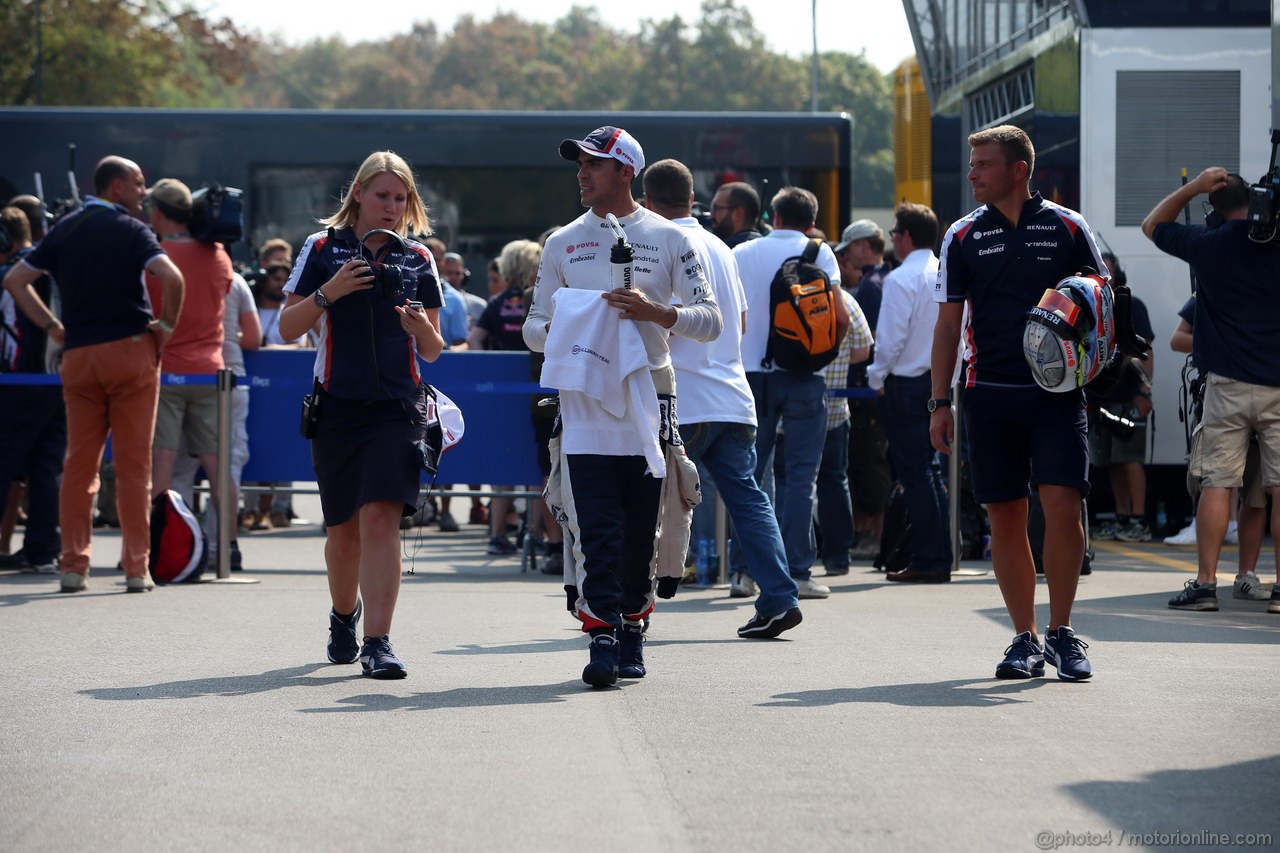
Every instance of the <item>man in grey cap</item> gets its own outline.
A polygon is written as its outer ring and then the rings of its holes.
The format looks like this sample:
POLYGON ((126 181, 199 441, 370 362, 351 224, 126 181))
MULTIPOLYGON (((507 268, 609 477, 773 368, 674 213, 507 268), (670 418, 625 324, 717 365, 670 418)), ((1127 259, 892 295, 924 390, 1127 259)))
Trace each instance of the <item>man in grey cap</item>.
POLYGON ((884 277, 892 270, 892 265, 884 261, 885 241, 884 234, 878 225, 870 219, 861 219, 853 222, 842 231, 841 240, 833 249, 841 268, 843 284, 852 294, 857 301, 873 331, 877 325, 884 277))
MULTIPOLYGON (((887 459, 887 445, 877 399, 853 397, 849 400, 850 416, 848 475, 854 512, 855 542, 852 552, 853 559, 874 559, 878 553, 884 514, 893 481, 887 459)), ((859 219, 847 226, 834 250, 842 272, 842 281, 857 302, 874 334, 878 322, 882 298, 883 279, 893 267, 884 260, 885 239, 881 228, 870 219, 859 219)), ((849 388, 867 388, 867 368, 871 362, 867 360, 851 366, 848 379, 849 388)))

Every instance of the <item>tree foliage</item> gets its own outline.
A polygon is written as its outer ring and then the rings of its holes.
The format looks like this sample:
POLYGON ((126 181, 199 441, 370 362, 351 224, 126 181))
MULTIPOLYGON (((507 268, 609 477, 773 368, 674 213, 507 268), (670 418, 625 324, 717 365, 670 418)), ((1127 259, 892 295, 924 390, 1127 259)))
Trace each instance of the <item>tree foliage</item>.
MULTIPOLYGON (((0 5, 0 90, 9 104, 185 107, 546 110, 804 111, 810 107, 809 61, 771 52, 748 11, 732 0, 703 0, 698 19, 644 20, 635 35, 608 27, 594 9, 574 6, 553 24, 532 23, 506 12, 485 20, 463 15, 450 33, 440 34, 432 24, 416 24, 407 32, 379 41, 351 45, 331 37, 296 46, 241 31, 229 20, 211 20, 189 5, 153 0, 1 0, 0 5), (37 75, 36 22, 39 9, 43 46, 37 75)), ((849 112, 855 118, 855 200, 863 206, 890 205, 892 198, 891 90, 889 80, 862 56, 829 52, 820 57, 820 109, 849 112)))

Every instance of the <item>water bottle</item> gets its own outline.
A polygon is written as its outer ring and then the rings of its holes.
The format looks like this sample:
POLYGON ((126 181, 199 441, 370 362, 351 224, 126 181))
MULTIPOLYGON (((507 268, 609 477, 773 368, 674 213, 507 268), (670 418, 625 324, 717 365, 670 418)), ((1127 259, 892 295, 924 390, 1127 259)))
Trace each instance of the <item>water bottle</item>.
POLYGON ((626 237, 625 232, 620 222, 614 214, 610 213, 605 216, 607 226, 616 238, 616 243, 610 248, 610 258, 611 290, 622 288, 630 289, 632 285, 632 264, 634 260, 634 253, 632 247, 626 237))
POLYGON ((1166 529, 1168 520, 1165 502, 1161 501, 1158 504, 1156 516, 1156 526, 1158 532, 1163 533, 1166 529))
POLYGON ((630 289, 632 285, 632 263, 634 259, 634 251, 630 244, 620 236, 610 250, 611 289, 625 288, 630 289))
POLYGON ((707 539, 699 539, 697 550, 696 568, 698 583, 705 586, 711 584, 710 563, 711 547, 707 539))

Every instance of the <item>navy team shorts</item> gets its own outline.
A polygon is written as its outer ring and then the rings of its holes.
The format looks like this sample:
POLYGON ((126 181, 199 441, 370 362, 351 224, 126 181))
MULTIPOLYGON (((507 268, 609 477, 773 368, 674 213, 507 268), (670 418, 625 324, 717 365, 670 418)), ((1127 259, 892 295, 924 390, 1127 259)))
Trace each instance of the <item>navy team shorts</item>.
POLYGON ((1037 387, 995 388, 987 386, 975 386, 965 389, 963 401, 964 432, 961 438, 970 467, 975 499, 982 504, 1006 502, 1029 496, 1029 486, 1057 485, 1078 489, 1084 497, 1089 491, 1089 465, 1086 416, 1083 392, 1052 393, 1037 387))

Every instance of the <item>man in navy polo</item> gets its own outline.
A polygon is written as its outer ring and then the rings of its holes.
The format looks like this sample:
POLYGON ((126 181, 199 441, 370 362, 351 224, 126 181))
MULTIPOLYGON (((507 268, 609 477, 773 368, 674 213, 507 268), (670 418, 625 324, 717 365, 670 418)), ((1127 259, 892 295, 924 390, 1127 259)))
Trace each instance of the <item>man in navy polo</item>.
POLYGON ((940 304, 931 357, 932 386, 930 434, 933 447, 949 455, 955 431, 948 392, 955 368, 965 305, 969 306, 966 340, 965 442, 977 501, 986 505, 991 526, 993 567, 1016 634, 995 674, 1001 678, 1027 678, 1043 675, 1045 658, 1056 667, 1060 680, 1085 680, 1093 674, 1082 643, 1069 625, 1084 551, 1080 504, 1088 489, 1087 435, 1083 392, 1051 393, 1036 385, 1023 353, 1022 338, 1028 310, 1063 278, 1089 267, 1108 275, 1087 223, 1080 214, 1031 193, 1029 183, 1034 167, 1034 148, 1027 134, 1015 126, 1003 125, 972 134, 969 179, 980 207, 953 224, 943 241, 935 298, 940 304), (1028 485, 1037 489, 1046 519, 1044 566, 1050 601, 1048 634, 1042 647, 1035 628, 1035 570, 1027 534, 1028 485))
POLYGON ((62 220, 38 246, 6 275, 3 283, 27 317, 65 349, 61 369, 67 414, 68 446, 60 494, 62 592, 84 591, 90 562, 93 499, 98 489, 98 467, 110 432, 117 472, 117 507, 122 530, 121 561, 129 593, 151 590, 149 574, 152 443, 158 400, 160 353, 179 319, 184 291, 183 275, 164 252, 150 228, 137 218, 147 190, 143 173, 136 163, 116 155, 100 160, 93 174, 94 190, 82 210, 62 220), (62 319, 56 318, 31 285, 45 273, 52 274, 62 295, 62 319), (155 317, 143 281, 143 269, 158 277, 163 291, 163 317, 155 317))

